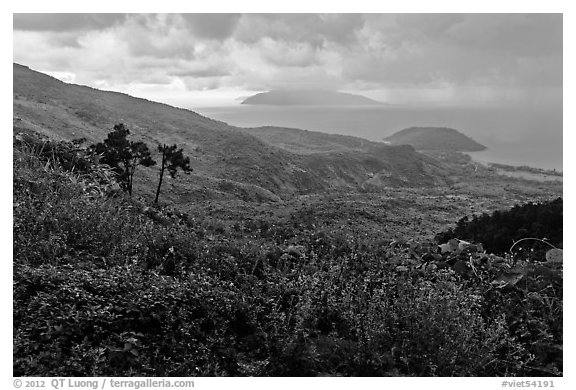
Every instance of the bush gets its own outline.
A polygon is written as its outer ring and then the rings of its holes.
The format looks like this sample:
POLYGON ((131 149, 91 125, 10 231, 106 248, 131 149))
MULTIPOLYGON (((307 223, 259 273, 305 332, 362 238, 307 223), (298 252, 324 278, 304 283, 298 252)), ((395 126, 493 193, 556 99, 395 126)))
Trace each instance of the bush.
POLYGON ((487 255, 476 245, 439 254, 437 244, 410 240, 380 241, 340 228, 315 229, 313 220, 303 225, 293 221, 288 227, 275 220, 238 221, 234 230, 215 218, 185 215, 167 208, 147 207, 110 189, 114 183, 97 164, 82 174, 55 164, 46 165, 41 154, 17 145, 14 155, 14 376, 263 376, 270 375, 429 376, 562 375, 562 271, 521 261, 512 269, 510 260, 487 255), (514 269, 523 274, 518 281, 496 285, 491 282, 514 269))

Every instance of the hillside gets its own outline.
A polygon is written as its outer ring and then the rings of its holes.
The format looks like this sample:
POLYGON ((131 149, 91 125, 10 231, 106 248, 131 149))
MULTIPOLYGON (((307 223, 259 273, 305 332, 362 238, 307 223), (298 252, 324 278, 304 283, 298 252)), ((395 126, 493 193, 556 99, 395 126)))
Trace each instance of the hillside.
MULTIPOLYGON (((450 195, 441 188, 417 189, 395 188, 388 194, 355 194, 301 197, 278 205, 224 202, 215 210, 209 202, 186 213, 167 207, 152 207, 113 189, 116 183, 107 168, 66 142, 47 142, 18 134, 13 139, 13 376, 148 376, 153 377, 264 376, 563 376, 563 330, 562 249, 535 259, 537 263, 484 253, 481 243, 469 244, 452 239, 446 243, 415 239, 422 231, 435 228, 487 202, 501 208, 506 196, 465 198, 465 192, 455 187, 450 195)), ((518 190, 507 192, 518 199, 518 190)))
MULTIPOLYGON (((167 186, 174 185, 167 200, 178 203, 186 203, 193 199, 224 199, 232 197, 248 200, 276 200, 299 194, 318 192, 339 188, 357 190, 380 169, 385 172, 380 185, 406 185, 410 186, 431 185, 443 180, 428 167, 428 160, 410 148, 383 146, 366 157, 362 149, 343 153, 339 150, 324 150, 322 155, 309 156, 266 142, 238 128, 202 116, 194 112, 114 92, 107 92, 83 86, 68 84, 20 65, 13 64, 14 92, 13 108, 15 129, 32 129, 54 139, 68 140, 84 137, 90 142, 102 141, 115 124, 123 122, 131 129, 134 139, 144 141, 153 148, 160 142, 180 145, 191 159, 194 174, 178 179, 177 186, 170 180, 167 186)), ((135 192, 148 196, 153 190, 150 184, 156 181, 157 169, 140 169, 135 178, 135 192)))
POLYGON ((486 147, 478 143, 471 138, 460 132, 454 129, 441 127, 411 127, 400 131, 383 139, 393 145, 410 145, 419 150, 456 151, 480 151, 486 149, 486 147))
POLYGON ((295 153, 302 154, 321 153, 337 151, 366 151, 374 147, 382 146, 384 144, 374 142, 357 137, 291 128, 268 126, 252 128, 244 128, 241 130, 258 138, 267 143, 295 153))
POLYGON ((392 147, 383 143, 370 141, 358 137, 289 128, 284 128, 268 126, 264 127, 241 129, 270 145, 302 155, 301 159, 305 162, 310 169, 320 172, 324 176, 331 176, 340 181, 342 186, 346 181, 353 181, 364 190, 377 190, 390 185, 409 186, 415 181, 425 186, 447 184, 447 176, 453 173, 451 168, 435 159, 416 152, 411 146, 403 145, 392 147))
POLYGON ((270 92, 259 93, 243 100, 242 104, 265 105, 305 105, 338 106, 377 105, 385 104, 359 95, 347 93, 331 91, 315 90, 275 90, 270 92))

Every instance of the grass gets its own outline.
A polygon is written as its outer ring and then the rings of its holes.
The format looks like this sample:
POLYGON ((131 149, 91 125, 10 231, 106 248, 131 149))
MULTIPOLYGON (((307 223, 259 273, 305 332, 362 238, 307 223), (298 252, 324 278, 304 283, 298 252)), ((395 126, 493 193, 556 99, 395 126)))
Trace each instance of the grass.
MULTIPOLYGON (((519 284, 498 288, 489 283, 503 271, 487 254, 470 251, 439 254, 436 243, 413 239, 392 242, 391 237, 374 238, 378 232, 357 231, 353 225, 331 226, 331 206, 305 205, 282 218, 275 214, 256 217, 242 210, 237 217, 213 215, 202 219, 203 210, 188 213, 166 208, 154 208, 118 193, 105 167, 88 161, 79 149, 74 155, 87 166, 80 171, 64 165, 60 154, 71 146, 40 143, 54 151, 47 156, 32 141, 14 143, 14 338, 13 375, 19 376, 490 376, 562 375, 562 271, 523 263, 526 275, 519 284), (474 264, 474 273, 466 263, 467 258, 474 264), (300 245, 299 250, 289 249, 289 245, 300 245)), ((385 223, 376 210, 367 213, 374 226, 385 223)), ((345 212, 349 206, 343 200, 335 213, 345 212)))

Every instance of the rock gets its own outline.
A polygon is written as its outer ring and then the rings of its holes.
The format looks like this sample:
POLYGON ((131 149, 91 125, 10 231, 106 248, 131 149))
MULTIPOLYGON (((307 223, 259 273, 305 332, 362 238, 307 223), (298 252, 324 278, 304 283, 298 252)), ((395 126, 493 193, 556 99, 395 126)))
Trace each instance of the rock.
POLYGON ((439 245, 439 247, 441 251, 441 253, 450 253, 459 250, 460 241, 456 239, 450 239, 447 243, 439 245))
POLYGON ((452 251, 450 245, 446 243, 447 244, 443 244, 437 246, 441 249, 441 253, 450 253, 452 251))
POLYGON ((563 261, 563 250, 561 249, 556 249, 556 248, 550 250, 546 252, 546 259, 548 263, 562 263, 563 261))
POLYGON ((459 239, 458 248, 461 252, 462 251, 470 247, 471 245, 472 244, 466 241, 460 240, 459 239))
POLYGON ((506 259, 502 257, 492 254, 491 255, 490 253, 489 258, 492 263, 506 263, 506 259))
POLYGON ((306 248, 304 246, 300 245, 289 245, 285 253, 296 257, 303 257, 306 250, 306 248))
POLYGON ((504 271, 500 273, 501 274, 490 283, 498 288, 502 288, 509 287, 516 285, 524 277, 524 273, 520 272, 515 272, 504 271))

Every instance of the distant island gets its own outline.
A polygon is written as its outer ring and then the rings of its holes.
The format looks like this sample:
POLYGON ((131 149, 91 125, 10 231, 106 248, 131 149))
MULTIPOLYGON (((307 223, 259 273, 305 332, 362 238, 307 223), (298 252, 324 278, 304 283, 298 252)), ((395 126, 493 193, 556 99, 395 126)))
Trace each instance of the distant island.
POLYGON ((486 150, 485 146, 479 143, 462 133, 452 128, 438 127, 411 127, 397 132, 389 137, 384 138, 384 141, 392 145, 410 145, 419 150, 448 151, 453 151, 468 152, 486 150))
POLYGON ((241 104, 258 105, 310 105, 333 106, 338 106, 383 105, 384 103, 370 99, 364 96, 340 92, 324 90, 274 90, 269 92, 259 93, 243 100, 241 104))

